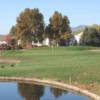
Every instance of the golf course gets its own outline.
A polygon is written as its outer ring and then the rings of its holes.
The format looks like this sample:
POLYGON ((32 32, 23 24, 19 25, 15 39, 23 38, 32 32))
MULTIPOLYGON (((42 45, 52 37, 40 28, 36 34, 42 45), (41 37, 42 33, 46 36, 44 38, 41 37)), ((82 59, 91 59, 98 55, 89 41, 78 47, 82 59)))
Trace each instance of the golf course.
POLYGON ((41 47, 29 49, 19 50, 14 50, 2 51, 2 53, 0 57, 0 76, 9 77, 22 77, 33 78, 44 79, 53 80, 66 83, 69 84, 71 84, 81 88, 86 89, 90 91, 99 95, 100 95, 100 49, 95 47, 90 47, 70 46, 68 47, 41 47))

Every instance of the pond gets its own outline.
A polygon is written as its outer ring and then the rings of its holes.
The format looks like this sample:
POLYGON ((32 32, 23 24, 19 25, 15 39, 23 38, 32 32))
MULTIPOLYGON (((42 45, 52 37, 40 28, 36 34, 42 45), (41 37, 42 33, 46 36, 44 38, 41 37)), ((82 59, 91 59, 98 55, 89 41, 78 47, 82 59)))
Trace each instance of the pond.
POLYGON ((8 82, 0 82, 0 100, 91 100, 87 97, 70 91, 61 90, 61 89, 54 88, 47 86, 42 86, 33 84, 25 83, 8 82))

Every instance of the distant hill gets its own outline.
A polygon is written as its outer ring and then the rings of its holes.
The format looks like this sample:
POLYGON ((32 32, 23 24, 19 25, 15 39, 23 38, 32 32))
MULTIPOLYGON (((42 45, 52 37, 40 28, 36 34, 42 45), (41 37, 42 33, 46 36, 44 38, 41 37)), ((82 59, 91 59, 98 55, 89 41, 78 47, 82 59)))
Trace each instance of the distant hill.
POLYGON ((88 26, 84 25, 80 25, 76 27, 72 27, 71 30, 72 28, 72 32, 75 32, 79 30, 83 30, 88 26))

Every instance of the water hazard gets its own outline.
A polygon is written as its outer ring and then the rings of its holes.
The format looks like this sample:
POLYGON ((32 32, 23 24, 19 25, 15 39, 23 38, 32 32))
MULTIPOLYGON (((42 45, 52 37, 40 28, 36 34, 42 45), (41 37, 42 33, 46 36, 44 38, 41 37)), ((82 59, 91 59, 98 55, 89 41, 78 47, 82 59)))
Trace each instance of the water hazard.
POLYGON ((8 82, 7 82, 0 82, 0 100, 91 100, 87 97, 76 93, 74 93, 70 91, 65 91, 60 89, 54 88, 47 86, 43 86, 31 84, 25 83, 8 82))

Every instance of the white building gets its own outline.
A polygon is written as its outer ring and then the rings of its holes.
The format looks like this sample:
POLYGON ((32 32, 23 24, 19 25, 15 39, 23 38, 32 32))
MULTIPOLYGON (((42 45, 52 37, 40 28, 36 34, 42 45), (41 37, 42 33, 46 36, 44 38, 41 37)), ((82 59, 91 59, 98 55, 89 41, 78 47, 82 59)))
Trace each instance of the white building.
POLYGON ((39 41, 35 43, 36 42, 32 41, 32 46, 38 46, 36 47, 46 46, 50 46, 50 43, 49 38, 45 38, 41 44, 39 41))
POLYGON ((18 46, 21 45, 21 40, 18 40, 17 44, 18 46))
POLYGON ((81 37, 83 34, 83 32, 80 33, 74 36, 78 44, 80 41, 81 37))
POLYGON ((42 45, 43 44, 38 41, 36 44, 33 40, 32 42, 32 46, 35 47, 33 46, 41 47, 42 45))
MULTIPOLYGON (((32 41, 32 43, 31 43, 33 47, 37 46, 35 47, 47 46, 49 47, 50 46, 50 42, 49 38, 45 38, 42 42, 38 42, 40 41, 36 42, 32 41)), ((21 45, 22 41, 21 43, 21 40, 18 40, 17 45, 21 45)))
POLYGON ((45 38, 43 41, 43 45, 46 46, 50 46, 50 42, 49 38, 45 38))

